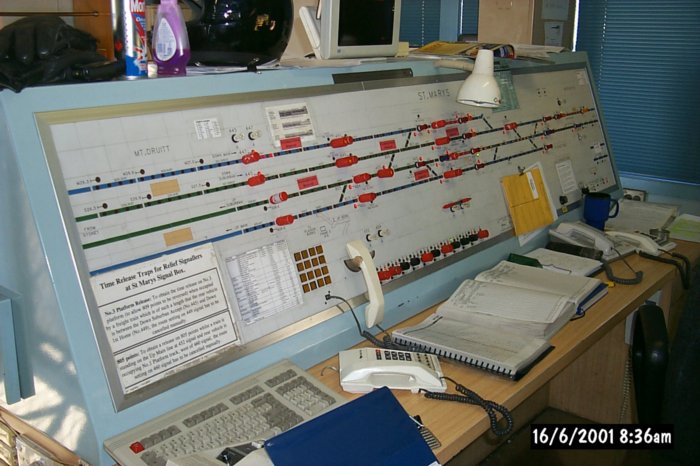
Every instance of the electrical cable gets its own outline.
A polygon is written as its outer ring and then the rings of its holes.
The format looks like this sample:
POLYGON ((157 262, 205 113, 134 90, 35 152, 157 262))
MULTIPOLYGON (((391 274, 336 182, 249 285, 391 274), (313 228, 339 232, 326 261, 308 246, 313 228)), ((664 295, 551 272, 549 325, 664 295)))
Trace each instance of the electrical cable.
POLYGON ((426 398, 439 400, 452 401, 475 405, 481 407, 485 411, 489 418, 491 431, 497 436, 502 437, 511 433, 514 425, 513 417, 509 410, 505 407, 493 401, 484 399, 475 392, 458 383, 449 377, 441 377, 455 384, 457 390, 461 395, 434 392, 423 389, 420 390, 426 398), (506 425, 500 428, 497 413, 500 413, 506 425))
POLYGON ((675 266, 679 272, 683 288, 687 290, 690 286, 690 278, 689 274, 690 266, 690 262, 688 258, 678 253, 668 253, 665 251, 661 251, 681 260, 681 263, 671 258, 657 256, 640 250, 638 253, 641 257, 675 266))
POLYGON ((616 260, 622 260, 625 265, 635 274, 634 278, 624 278, 616 276, 612 270, 610 265, 610 261, 603 261, 603 268, 605 272, 608 279, 613 282, 617 284, 626 285, 631 285, 638 284, 642 281, 643 277, 643 271, 635 271, 624 258, 620 254, 618 250, 613 248, 618 254, 619 258, 616 260))
MULTIPOLYGON (((353 317, 360 335, 361 336, 369 341, 375 346, 386 349, 405 350, 408 348, 392 341, 388 332, 378 325, 377 326, 384 334, 381 340, 366 330, 362 330, 361 325, 354 311, 354 309, 347 300, 339 296, 332 295, 329 293, 325 295, 325 300, 336 299, 342 301, 348 308, 353 317)), ((337 307, 343 312, 343 308, 337 307)))

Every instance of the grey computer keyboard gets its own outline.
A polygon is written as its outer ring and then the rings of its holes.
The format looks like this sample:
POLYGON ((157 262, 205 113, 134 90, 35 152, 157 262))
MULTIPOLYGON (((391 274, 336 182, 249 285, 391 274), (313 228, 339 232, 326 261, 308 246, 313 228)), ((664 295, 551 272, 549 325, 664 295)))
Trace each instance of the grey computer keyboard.
POLYGON ((216 456, 218 452, 250 442, 262 441, 344 403, 344 398, 289 361, 283 361, 168 413, 105 441, 105 450, 122 466, 165 466, 170 459, 172 464, 181 464, 176 459, 207 451, 216 456))

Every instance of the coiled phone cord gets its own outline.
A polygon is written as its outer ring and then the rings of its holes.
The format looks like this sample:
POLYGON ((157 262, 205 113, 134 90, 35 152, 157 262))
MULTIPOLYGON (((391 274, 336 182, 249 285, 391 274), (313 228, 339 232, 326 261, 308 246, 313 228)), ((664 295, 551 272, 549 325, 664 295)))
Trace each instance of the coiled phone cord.
POLYGON ((426 398, 440 400, 460 402, 480 406, 487 414, 489 418, 491 431, 497 436, 501 437, 510 434, 514 425, 513 417, 509 410, 503 406, 490 400, 485 400, 476 393, 448 377, 441 377, 455 384, 457 390, 461 395, 434 392, 422 389, 420 390, 426 398), (499 427, 497 413, 500 413, 506 424, 504 427, 499 427))
POLYGON ((683 287, 687 290, 690 286, 690 260, 686 257, 678 253, 670 253, 664 252, 672 256, 681 260, 683 264, 671 258, 662 257, 653 255, 640 250, 638 253, 642 257, 660 262, 669 264, 674 266, 678 269, 683 287))
POLYGON ((608 279, 613 282, 617 284, 626 285, 632 285, 641 283, 643 276, 643 271, 635 271, 624 258, 620 254, 618 250, 613 248, 613 250, 617 253, 619 258, 614 260, 622 260, 625 265, 634 273, 634 278, 624 278, 616 276, 613 271, 609 261, 603 260, 603 268, 605 272, 608 279))
MULTIPOLYGON (((325 297, 327 300, 334 299, 344 302, 351 314, 356 324, 359 334, 377 347, 388 349, 403 350, 408 350, 408 348, 392 341, 388 333, 378 325, 377 326, 384 334, 381 340, 372 334, 367 330, 363 330, 353 308, 345 298, 339 296, 335 296, 328 293, 325 297)), ((342 313, 344 311, 338 306, 342 313)))

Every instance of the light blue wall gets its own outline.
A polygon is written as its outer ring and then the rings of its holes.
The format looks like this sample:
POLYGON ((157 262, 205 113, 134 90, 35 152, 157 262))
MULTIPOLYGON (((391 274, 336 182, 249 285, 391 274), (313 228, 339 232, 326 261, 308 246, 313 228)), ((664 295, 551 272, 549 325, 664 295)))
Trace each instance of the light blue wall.
POLYGON ((631 175, 620 176, 621 185, 625 188, 644 190, 649 194, 646 201, 679 205, 681 213, 686 213, 694 215, 700 215, 700 185, 694 185, 676 182, 655 180, 631 175))

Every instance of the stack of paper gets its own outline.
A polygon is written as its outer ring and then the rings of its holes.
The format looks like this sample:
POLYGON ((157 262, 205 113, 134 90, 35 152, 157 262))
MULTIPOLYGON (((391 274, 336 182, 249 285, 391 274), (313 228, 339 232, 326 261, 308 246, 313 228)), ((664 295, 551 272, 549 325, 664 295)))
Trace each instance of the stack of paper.
POLYGON ((683 240, 687 241, 700 242, 700 217, 687 214, 682 214, 669 226, 670 236, 673 239, 683 240))
POLYGON ((537 260, 545 270, 567 274, 583 276, 589 276, 601 269, 602 265, 601 261, 589 258, 578 256, 544 248, 539 248, 523 255, 537 260))

